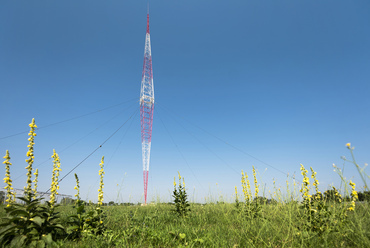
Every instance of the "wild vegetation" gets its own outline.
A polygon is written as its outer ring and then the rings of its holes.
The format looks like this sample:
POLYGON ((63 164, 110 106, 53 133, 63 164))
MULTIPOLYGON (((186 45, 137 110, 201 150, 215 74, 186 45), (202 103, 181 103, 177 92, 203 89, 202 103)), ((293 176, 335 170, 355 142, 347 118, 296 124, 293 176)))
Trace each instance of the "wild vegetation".
POLYGON ((33 119, 30 125, 29 142, 27 156, 27 179, 23 197, 16 197, 12 187, 10 154, 7 150, 4 158, 6 191, 1 194, 5 204, 0 207, 0 247, 178 247, 370 247, 370 213, 369 209, 370 195, 366 181, 369 177, 365 174, 364 169, 359 167, 355 161, 351 144, 346 144, 353 158, 351 161, 358 170, 365 186, 364 192, 357 192, 355 183, 344 178, 339 168, 335 167, 347 190, 342 191, 333 187, 321 193, 315 170, 310 167, 310 175, 305 167, 301 164, 302 183, 287 181, 287 194, 283 195, 276 187, 270 199, 260 195, 256 169, 252 166, 254 193, 246 171, 241 171, 241 181, 242 195, 238 194, 238 186, 235 187, 235 202, 230 203, 220 202, 203 204, 189 203, 184 178, 179 174, 178 184, 174 179, 173 203, 152 203, 145 206, 126 204, 104 203, 104 156, 101 161, 99 173, 100 179, 97 204, 87 203, 80 199, 79 179, 76 173, 75 200, 64 199, 63 204, 57 204, 56 199, 59 188, 59 173, 62 168, 58 154, 54 151, 52 156, 53 162, 52 180, 49 199, 45 201, 37 194, 38 170, 33 170, 33 146, 37 127, 33 119), (32 181, 32 173, 36 177, 32 181))

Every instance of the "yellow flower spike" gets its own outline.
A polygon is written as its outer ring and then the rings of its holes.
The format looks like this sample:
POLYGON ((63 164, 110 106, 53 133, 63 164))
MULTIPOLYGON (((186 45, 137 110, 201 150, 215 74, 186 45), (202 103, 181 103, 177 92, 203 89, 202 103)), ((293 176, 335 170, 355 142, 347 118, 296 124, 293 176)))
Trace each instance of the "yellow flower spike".
POLYGON ((174 177, 174 187, 176 187, 176 177, 174 177))
POLYGON ((322 198, 321 197, 320 194, 322 193, 320 192, 318 187, 319 183, 316 177, 317 172, 314 171, 312 167, 310 167, 311 172, 311 176, 314 180, 313 185, 315 188, 317 195, 318 199, 322 198))
POLYGON ((237 186, 235 186, 235 200, 237 204, 239 204, 239 200, 238 195, 237 186))
POLYGON ((250 186, 250 182, 249 182, 247 173, 244 173, 242 169, 242 177, 241 181, 243 190, 244 199, 246 203, 250 202, 252 196, 250 186))
POLYGON ((27 168, 26 166, 27 172, 27 185, 28 186, 24 187, 26 196, 30 198, 32 193, 32 166, 34 161, 33 146, 34 144, 35 130, 37 128, 34 118, 33 118, 31 123, 29 124, 30 128, 30 131, 28 135, 30 136, 28 139, 29 142, 27 154, 26 154, 28 158, 26 161, 28 164, 27 168))
POLYGON ((358 194, 356 190, 355 191, 355 186, 356 184, 350 180, 349 186, 350 185, 352 189, 351 192, 351 199, 352 199, 350 207, 346 210, 350 211, 354 211, 355 209, 355 201, 359 200, 358 199, 358 194))
POLYGON ((76 188, 77 192, 75 196, 77 199, 76 203, 78 204, 80 201, 79 188, 80 190, 79 181, 77 174, 75 172, 74 176, 75 174, 76 183, 75 190, 76 188))
POLYGON ((98 197, 98 205, 100 205, 100 207, 103 203, 103 194, 104 182, 103 184, 104 171, 103 166, 104 168, 104 155, 101 160, 101 163, 99 164, 101 169, 99 172, 100 178, 100 184, 98 192, 99 192, 98 197))
POLYGON ((256 171, 254 167, 255 166, 252 166, 253 170, 254 183, 255 189, 255 196, 256 198, 258 197, 259 187, 258 189, 259 185, 257 184, 256 171))
POLYGON ((36 199, 37 198, 36 193, 37 195, 37 188, 38 184, 37 186, 38 180, 38 169, 36 169, 35 174, 34 172, 35 178, 33 181, 34 185, 34 190, 33 188, 34 195, 33 199, 36 199))
POLYGON ((50 202, 52 207, 54 207, 55 203, 56 195, 58 195, 59 186, 59 182, 58 177, 59 179, 60 165, 60 160, 58 155, 55 151, 55 149, 53 149, 53 155, 51 156, 53 159, 53 165, 52 178, 51 187, 50 202))
POLYGON ((246 185, 245 176, 243 171, 242 169, 241 175, 242 175, 241 179, 242 189, 245 201, 247 202, 248 199, 247 194, 246 185))
POLYGON ((13 165, 10 163, 10 159, 9 152, 10 151, 6 150, 6 154, 3 158, 6 160, 3 162, 5 165, 6 172, 5 174, 4 183, 6 183, 7 184, 5 188, 7 191, 6 198, 6 202, 10 203, 7 206, 14 202, 15 202, 15 192, 12 192, 12 181, 10 178, 10 165, 13 165))
POLYGON ((246 178, 247 188, 248 200, 251 200, 252 199, 252 195, 251 190, 250 182, 246 173, 245 174, 246 178))
POLYGON ((308 171, 306 170, 302 164, 301 165, 301 169, 300 167, 301 173, 303 176, 303 178, 302 189, 299 191, 303 193, 303 197, 305 201, 306 200, 310 201, 312 196, 309 193, 310 190, 309 183, 310 185, 309 178, 307 175, 308 171))

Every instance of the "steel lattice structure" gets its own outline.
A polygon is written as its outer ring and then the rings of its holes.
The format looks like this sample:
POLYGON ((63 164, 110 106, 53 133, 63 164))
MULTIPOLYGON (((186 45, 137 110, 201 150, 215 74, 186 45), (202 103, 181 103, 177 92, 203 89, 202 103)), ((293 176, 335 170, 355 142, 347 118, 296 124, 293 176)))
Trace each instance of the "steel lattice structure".
POLYGON ((144 192, 145 204, 147 200, 148 176, 149 172, 150 152, 151 148, 152 128, 153 119, 154 101, 154 96, 153 75, 152 68, 151 45, 150 41, 149 20, 149 10, 147 16, 147 24, 144 57, 144 61, 141 84, 140 103, 141 130, 142 150, 143 175, 144 183, 144 192))

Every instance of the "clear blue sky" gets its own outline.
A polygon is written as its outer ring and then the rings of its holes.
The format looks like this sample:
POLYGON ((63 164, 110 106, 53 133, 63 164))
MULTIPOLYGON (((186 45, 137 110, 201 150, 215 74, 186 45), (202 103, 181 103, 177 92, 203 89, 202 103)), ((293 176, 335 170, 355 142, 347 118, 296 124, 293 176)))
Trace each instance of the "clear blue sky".
MULTIPOLYGON (((211 195, 215 200, 221 195, 230 200, 236 185, 240 188, 240 173, 242 169, 252 175, 252 164, 258 169, 260 182, 273 192, 272 178, 284 189, 286 177, 282 171, 301 179, 299 168, 301 163, 316 170, 322 191, 332 184, 339 186, 340 178, 333 170, 332 164, 344 165, 339 156, 351 157, 344 144, 350 141, 355 148, 356 160, 361 166, 370 161, 370 99, 370 62, 369 1, 267 1, 253 0, 231 1, 150 1, 150 24, 155 95, 157 104, 155 108, 148 195, 149 200, 169 201, 174 178, 179 170, 185 178, 192 199, 202 201, 211 195)), ((39 190, 45 191, 50 186, 53 148, 59 153, 62 164, 62 177, 102 143, 138 109, 146 27, 147 1, 45 1, 2 1, 0 11, 0 80, 1 86, 0 109, 0 138, 26 131, 33 117, 40 128, 37 132, 34 168, 40 168, 39 190), (47 125, 93 112, 117 104, 121 104, 96 113, 48 127, 47 125)), ((98 174, 101 155, 106 157, 105 201, 137 202, 143 200, 140 127, 139 115, 135 115, 108 142, 61 182, 60 193, 74 195, 74 172, 80 176, 82 199, 97 200, 98 174)), ((15 189, 25 186, 27 134, 18 135, 0 140, 0 152, 3 157, 8 149, 12 158, 11 172, 15 189)), ((361 187, 362 183, 353 165, 346 164, 344 175, 361 187)), ((0 171, 4 175, 4 166, 0 171)))

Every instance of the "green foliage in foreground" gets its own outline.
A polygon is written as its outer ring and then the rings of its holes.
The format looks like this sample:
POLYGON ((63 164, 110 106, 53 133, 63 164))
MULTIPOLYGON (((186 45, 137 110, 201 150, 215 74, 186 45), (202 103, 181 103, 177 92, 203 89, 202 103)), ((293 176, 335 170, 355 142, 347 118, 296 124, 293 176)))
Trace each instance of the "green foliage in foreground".
MULTIPOLYGON (((186 217, 180 218, 173 213, 173 204, 158 204, 143 206, 108 206, 102 207, 106 216, 106 231, 100 236, 86 235, 79 240, 63 240, 56 243, 62 247, 196 247, 329 247, 370 247, 370 212, 368 203, 362 203, 356 204, 356 210, 348 214, 348 223, 341 229, 323 233, 319 235, 313 231, 302 231, 301 226, 307 222, 302 216, 302 210, 300 204, 292 202, 287 204, 261 205, 261 218, 246 219, 243 212, 236 209, 235 204, 191 204, 191 210, 186 217)), ((73 210, 72 206, 60 206, 61 219, 67 220, 73 210)), ((327 207, 335 214, 342 208, 341 204, 348 203, 335 203, 327 207)), ((0 213, 5 214, 0 209, 0 213)))
POLYGON ((52 245, 55 240, 65 235, 65 229, 61 224, 59 213, 55 211, 55 208, 48 201, 46 205, 41 204, 42 197, 34 199, 34 195, 31 191, 29 194, 23 197, 18 197, 17 199, 21 200, 23 204, 12 203, 12 204, 4 209, 8 216, 2 218, 0 234, 0 246, 21 247, 29 246, 30 247, 43 247, 52 245))

